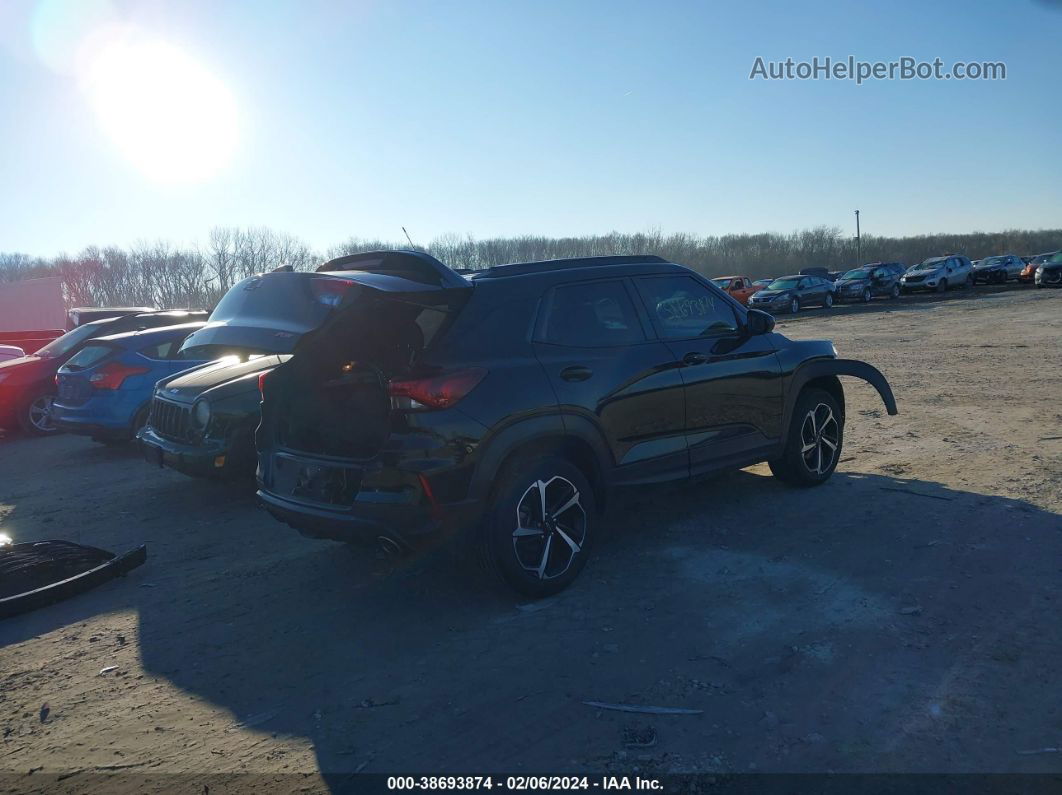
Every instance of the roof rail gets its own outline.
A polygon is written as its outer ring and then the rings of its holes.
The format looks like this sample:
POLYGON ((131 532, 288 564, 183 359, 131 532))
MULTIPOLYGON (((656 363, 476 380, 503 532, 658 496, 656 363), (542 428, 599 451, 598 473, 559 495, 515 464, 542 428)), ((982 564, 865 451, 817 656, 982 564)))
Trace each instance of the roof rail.
POLYGON ((613 265, 655 263, 664 263, 668 261, 656 255, 610 255, 578 258, 569 258, 499 265, 493 266, 484 270, 474 272, 478 278, 489 278, 521 275, 559 270, 613 265))

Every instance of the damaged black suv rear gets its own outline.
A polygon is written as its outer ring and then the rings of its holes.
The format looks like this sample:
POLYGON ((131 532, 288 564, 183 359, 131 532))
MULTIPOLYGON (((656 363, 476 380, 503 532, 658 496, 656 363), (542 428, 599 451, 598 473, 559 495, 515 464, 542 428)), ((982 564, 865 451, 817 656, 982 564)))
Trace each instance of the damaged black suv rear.
POLYGON ((666 481, 767 461, 777 478, 794 485, 813 486, 831 477, 841 454, 846 407, 839 375, 862 377, 878 390, 890 415, 897 411, 883 374, 864 362, 838 359, 829 341, 792 341, 774 331, 770 315, 747 309, 691 270, 655 257, 608 257, 503 265, 463 276, 423 253, 390 251, 334 259, 318 270, 334 278, 337 308, 321 326, 301 339, 292 357, 262 378, 262 421, 257 433, 259 500, 276 517, 310 536, 410 548, 450 535, 474 547, 510 587, 534 597, 556 592, 574 580, 588 557, 608 495, 616 487, 666 481))

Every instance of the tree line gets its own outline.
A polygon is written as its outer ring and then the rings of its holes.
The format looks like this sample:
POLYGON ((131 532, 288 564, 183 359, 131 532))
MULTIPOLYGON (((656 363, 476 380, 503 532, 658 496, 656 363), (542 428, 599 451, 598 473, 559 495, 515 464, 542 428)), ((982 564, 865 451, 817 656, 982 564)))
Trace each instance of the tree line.
MULTIPOLYGON (((556 258, 607 255, 655 254, 710 276, 740 274, 758 278, 782 275, 817 265, 838 271, 864 262, 897 261, 913 264, 932 256, 955 253, 975 259, 1006 253, 1029 255, 1062 248, 1062 230, 1017 230, 894 237, 863 235, 857 252, 856 240, 837 228, 819 227, 786 233, 735 234, 716 236, 656 232, 608 234, 561 238, 531 235, 490 238, 450 235, 439 236, 421 248, 454 268, 480 269, 498 264, 556 258)), ((0 253, 0 282, 46 276, 59 276, 70 306, 103 306, 140 305, 167 308, 210 308, 236 281, 284 265, 308 271, 330 257, 367 250, 409 247, 407 243, 353 237, 323 252, 315 251, 300 238, 265 228, 214 227, 201 244, 182 248, 166 242, 139 243, 128 248, 90 246, 75 256, 60 254, 47 260, 19 253, 0 253)))

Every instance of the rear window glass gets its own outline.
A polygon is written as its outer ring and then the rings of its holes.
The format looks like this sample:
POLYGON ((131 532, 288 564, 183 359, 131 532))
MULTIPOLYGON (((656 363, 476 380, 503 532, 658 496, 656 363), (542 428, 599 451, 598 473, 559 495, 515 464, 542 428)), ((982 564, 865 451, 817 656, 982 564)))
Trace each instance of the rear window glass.
POLYGON ((303 333, 320 325, 342 298, 342 291, 351 285, 347 282, 328 277, 313 277, 299 273, 277 273, 245 279, 228 290, 209 317, 209 322, 241 320, 248 325, 297 331, 303 333), (335 286, 333 290, 324 289, 328 285, 335 286), (320 284, 315 291, 313 284, 320 284))
POLYGON ((543 338, 547 343, 580 347, 606 347, 642 342, 645 338, 635 308, 622 282, 612 281, 568 285, 556 288, 551 299, 543 330, 543 338))
POLYGON ((74 370, 79 370, 91 367, 103 360, 114 352, 114 348, 104 345, 87 345, 70 359, 65 365, 67 369, 74 370))

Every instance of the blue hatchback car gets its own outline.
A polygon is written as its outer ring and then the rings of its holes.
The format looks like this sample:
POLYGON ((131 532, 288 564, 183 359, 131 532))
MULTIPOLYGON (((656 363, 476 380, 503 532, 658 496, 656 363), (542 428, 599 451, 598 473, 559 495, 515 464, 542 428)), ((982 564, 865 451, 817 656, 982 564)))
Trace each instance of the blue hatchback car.
POLYGON ((131 440, 146 421, 156 382, 182 371, 196 367, 206 362, 179 358, 178 353, 185 338, 206 324, 201 322, 178 325, 101 337, 88 344, 60 368, 56 376, 57 394, 51 408, 52 421, 62 430, 90 436, 95 440, 106 443, 131 440))

